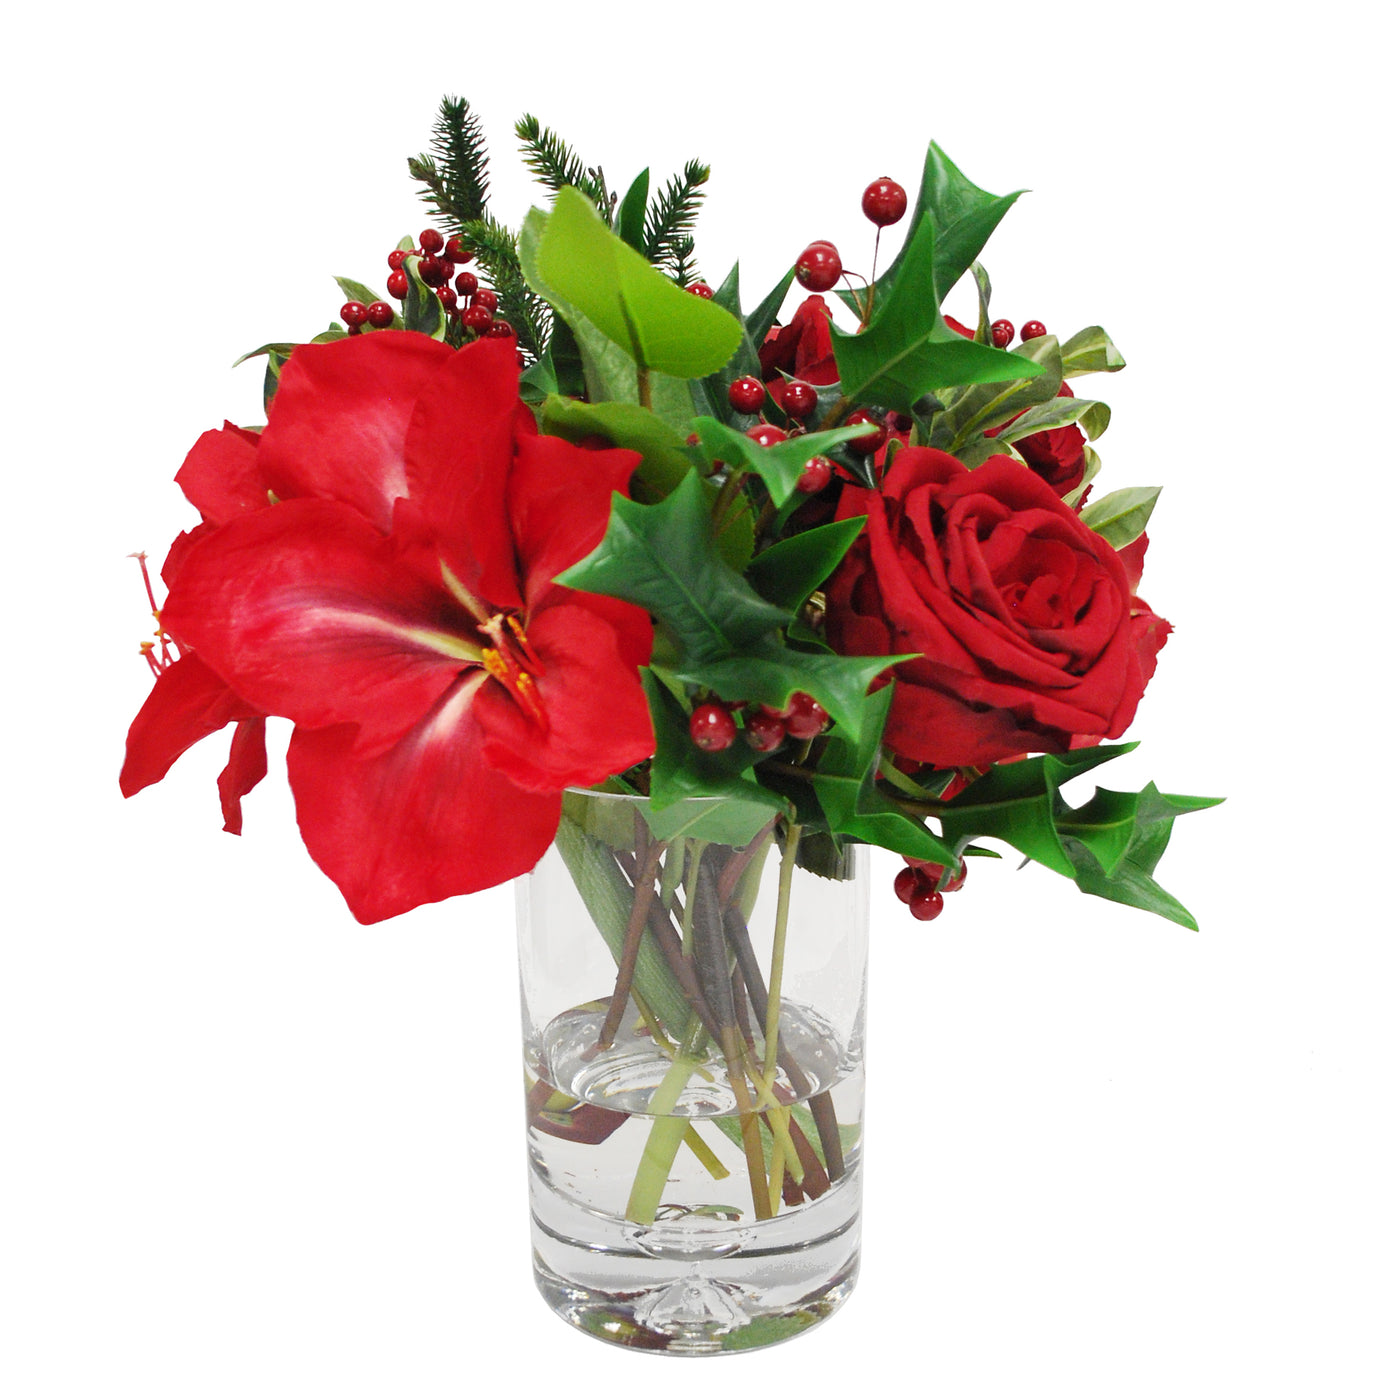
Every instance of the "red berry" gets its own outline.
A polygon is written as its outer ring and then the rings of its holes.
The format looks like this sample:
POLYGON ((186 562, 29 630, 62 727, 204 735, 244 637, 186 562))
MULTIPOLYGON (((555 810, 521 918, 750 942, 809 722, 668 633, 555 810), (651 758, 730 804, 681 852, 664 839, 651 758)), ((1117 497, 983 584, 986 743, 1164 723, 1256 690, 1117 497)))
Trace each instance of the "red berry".
POLYGON ((807 460, 797 483, 797 491, 806 494, 814 494, 825 489, 832 479, 834 465, 830 459, 820 455, 807 460))
POLYGON ((801 285, 812 292, 825 292, 835 286, 842 273, 842 264, 839 254, 833 244, 824 240, 811 243, 799 256, 795 265, 796 278, 801 285))
POLYGON ((849 440, 846 445, 851 450, 862 455, 873 455, 885 441, 887 436, 885 427, 868 412, 859 408, 845 419, 845 426, 869 424, 871 431, 849 440))
POLYGON ((827 712, 812 696, 800 691, 794 693, 783 717, 788 734, 800 740, 812 739, 824 728, 829 718, 827 712))
POLYGON ((778 748, 787 736, 786 726, 780 718, 760 709, 746 719, 745 737, 750 746, 759 752, 771 752, 778 748))
POLYGON ((450 288, 446 286, 441 286, 436 289, 436 294, 443 307, 450 311, 457 309, 458 301, 457 294, 450 288))
POLYGON ((444 248, 444 237, 439 231, 430 228, 423 231, 420 235, 420 246, 425 254, 435 254, 444 248))
POLYGON ((472 297, 472 305, 484 307, 488 311, 494 314, 498 307, 498 297, 495 291, 485 288, 477 288, 472 297))
POLYGON ((748 437, 763 447, 769 447, 787 439, 787 434, 783 429, 775 425, 767 423, 757 423, 747 430, 748 437))
POLYGON ((396 249, 389 253, 387 261, 389 266, 392 271, 397 271, 401 269, 404 261, 408 255, 407 252, 401 249, 396 249))
POLYGON ((418 275, 425 285, 435 288, 444 285, 448 279, 450 268, 450 264, 434 256, 428 256, 421 260, 418 267, 418 275))
POLYGON ((685 290, 691 294, 706 299, 713 299, 714 293, 712 288, 707 284, 703 282, 696 282, 687 286, 685 290))
POLYGON ((742 413, 757 413, 764 401, 766 392, 764 385, 757 379, 751 376, 744 376, 732 382, 728 389, 728 397, 731 407, 736 411, 742 413))
POLYGON ((495 317, 485 333, 492 338, 515 338, 515 330, 511 323, 507 320, 495 317))
POLYGON ((1010 320, 1000 319, 992 323, 990 330, 990 339, 993 346, 997 348, 1005 348, 1009 346, 1014 336, 1014 325, 1010 320))
POLYGON ((930 921, 935 918, 943 911, 944 896, 934 888, 926 887, 916 891, 909 903, 910 912, 919 921, 930 921))
POLYGON ((376 328, 385 328, 391 325, 395 314, 392 307, 388 303, 381 301, 377 301, 370 304, 367 309, 367 318, 370 325, 376 328))
POLYGON ((781 407, 791 416, 797 418, 805 418, 815 409, 817 401, 816 391, 811 385, 799 380, 790 380, 783 385, 778 396, 781 407))
POLYGON ((346 335, 359 335, 362 331, 362 326, 358 325, 350 325, 347 329, 346 335))
POLYGON ((387 280, 387 292, 396 299, 403 299, 407 294, 409 286, 408 274, 401 270, 392 271, 387 280))
POLYGON ((918 892, 921 881, 919 872, 911 866, 906 866, 897 873, 894 882, 894 891, 897 897, 906 905, 910 904, 914 896, 918 892))
POLYGON ((359 301, 353 300, 345 303, 340 310, 340 319, 350 327, 357 327, 363 324, 367 318, 368 314, 366 306, 359 301))
POLYGON ((461 295, 469 297, 476 293, 478 286, 478 280, 475 274, 468 272, 457 273, 454 283, 455 288, 461 295))
POLYGON ((706 703, 696 707, 690 718, 690 733, 693 743, 699 748, 708 752, 715 752, 727 749, 733 742, 737 733, 737 727, 731 715, 722 705, 706 703))
POLYGON ((447 239, 444 250, 445 258, 455 264, 465 264, 470 262, 473 256, 470 250, 465 248, 462 238, 458 235, 453 235, 447 239))
POLYGON ((903 217, 907 207, 907 194, 903 187, 888 177, 881 177, 867 186, 862 196, 861 207, 866 217, 880 228, 896 223, 903 217))
POLYGON ((1020 334, 1022 341, 1026 341, 1047 335, 1046 325, 1038 321, 1032 320, 1027 322, 1022 326, 1020 334))
POLYGON ((462 313, 462 322, 465 327, 479 333, 489 330, 493 322, 493 313, 484 306, 473 304, 462 313))

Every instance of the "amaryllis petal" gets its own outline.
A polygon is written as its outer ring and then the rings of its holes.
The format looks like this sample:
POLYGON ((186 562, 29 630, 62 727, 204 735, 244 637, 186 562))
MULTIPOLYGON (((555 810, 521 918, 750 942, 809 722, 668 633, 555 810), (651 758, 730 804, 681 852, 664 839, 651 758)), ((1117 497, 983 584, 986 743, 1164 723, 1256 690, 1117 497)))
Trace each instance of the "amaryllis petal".
POLYGON ((406 477, 417 512, 443 545, 444 560, 465 589, 497 609, 521 606, 517 560, 507 521, 506 493, 518 415, 518 367, 513 343, 487 337, 461 350, 423 389, 415 408, 406 441, 406 477))
POLYGON ((217 783, 225 822, 223 830, 236 835, 241 834, 242 826, 241 800, 266 776, 268 768, 265 739, 265 719, 257 718, 238 720, 230 748, 229 761, 220 774, 217 783))
POLYGON ((253 717, 258 713, 197 656, 191 653, 180 657, 161 673, 129 730, 120 782, 122 794, 128 797, 163 778, 176 759, 192 745, 234 721, 253 717))
POLYGON ((389 530, 395 500, 409 493, 403 445, 418 396, 456 352, 425 335, 387 330, 326 344, 299 346, 283 370, 260 446, 260 467, 278 498, 309 496, 348 504, 385 531, 389 530))
POLYGON ((217 526, 248 510, 264 508, 269 504, 268 485, 259 462, 258 446, 260 435, 225 422, 223 429, 204 432, 190 451, 175 478, 187 498, 200 512, 205 522, 217 526))
POLYGON ((530 620, 527 639, 539 665, 532 684, 544 719, 539 722, 500 685, 482 688, 476 713, 485 738, 485 757, 522 787, 557 791, 570 785, 591 785, 648 757, 655 747, 649 711, 634 665, 622 659, 614 629, 588 606, 589 595, 573 595, 581 601, 550 608, 530 620))
POLYGON ((475 692, 485 682, 484 674, 462 681, 392 748, 368 758, 357 753, 353 726, 295 731, 288 752, 288 772, 303 838, 313 859, 339 887, 356 919, 365 924, 389 918, 422 904, 487 888, 530 870, 553 840, 561 808, 561 794, 524 792, 484 759, 472 711, 475 692))
POLYGON ((641 459, 639 453, 624 449, 587 450, 556 437, 531 435, 518 439, 508 490, 508 507, 511 529, 525 571, 524 588, 527 606, 537 607, 549 591, 553 578, 594 549, 605 534, 614 492, 626 493, 629 478, 641 459))
POLYGON ((192 546, 162 615, 164 625, 262 712, 283 715, 312 728, 348 722, 359 724, 361 745, 368 750, 394 741, 412 727, 438 700, 478 652, 468 620, 445 592, 398 565, 397 545, 347 505, 301 499, 238 518, 192 546))

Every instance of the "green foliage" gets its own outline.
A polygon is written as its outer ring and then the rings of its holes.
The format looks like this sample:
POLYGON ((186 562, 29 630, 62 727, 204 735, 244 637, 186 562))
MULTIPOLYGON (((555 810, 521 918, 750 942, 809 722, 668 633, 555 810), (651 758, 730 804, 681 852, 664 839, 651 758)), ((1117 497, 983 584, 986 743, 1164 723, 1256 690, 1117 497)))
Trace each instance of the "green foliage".
POLYGON ((1115 372, 1125 367, 1126 362, 1102 327, 1090 326, 1079 332, 1062 345, 1063 377, 1068 378, 1093 372, 1115 372))
POLYGON ((726 363, 743 334, 734 316, 707 300, 689 295, 654 269, 645 258, 612 233, 577 189, 561 188, 553 209, 544 219, 533 254, 533 273, 539 280, 537 288, 579 334, 573 313, 581 314, 595 328, 626 353, 640 371, 655 371, 682 379, 708 374, 726 363))
POLYGON ((694 419, 692 426, 700 438, 701 448, 709 457, 758 476, 764 483, 775 505, 781 507, 788 503, 796 490, 797 483, 808 460, 868 431, 864 424, 807 434, 764 447, 745 434, 707 417, 694 419))
POLYGON ((1013 381, 1025 373, 1022 357, 968 340, 949 327, 938 309, 935 232, 932 216, 926 213, 910 240, 891 294, 880 302, 867 329, 853 334, 832 326, 833 349, 844 394, 853 402, 874 401, 913 415, 918 399, 943 386, 1013 381))
POLYGON ((689 260, 694 247, 693 234, 703 196, 702 188, 711 175, 709 167, 694 159, 686 163, 681 174, 672 178, 662 190, 658 191, 647 211, 640 250, 652 264, 671 263, 671 276, 683 286, 694 277, 689 260))
POLYGON ((601 170, 587 168, 571 148, 556 132, 540 123, 533 115, 526 113, 515 124, 515 133, 520 142, 525 163, 539 182, 557 193, 568 187, 575 188, 588 198, 605 218, 612 216, 612 198, 602 177, 601 170))
POLYGON ((647 202, 649 187, 649 169, 644 169, 629 188, 619 205, 614 223, 614 231, 631 247, 646 255, 645 244, 645 226, 647 202))
POLYGON ((747 569, 748 580, 761 595, 776 605, 795 612, 832 574, 864 526, 866 517, 857 516, 796 534, 771 546, 755 557, 747 569))
POLYGON ((1121 488, 1092 502, 1081 514, 1081 518, 1088 527, 1105 538, 1116 549, 1121 549, 1135 541, 1145 530, 1161 491, 1160 487, 1121 488))
POLYGON ((446 96, 442 101, 431 139, 431 152, 408 158, 410 176, 423 186, 421 197, 445 220, 457 228, 484 217, 488 191, 488 159, 480 120, 464 99, 446 96))

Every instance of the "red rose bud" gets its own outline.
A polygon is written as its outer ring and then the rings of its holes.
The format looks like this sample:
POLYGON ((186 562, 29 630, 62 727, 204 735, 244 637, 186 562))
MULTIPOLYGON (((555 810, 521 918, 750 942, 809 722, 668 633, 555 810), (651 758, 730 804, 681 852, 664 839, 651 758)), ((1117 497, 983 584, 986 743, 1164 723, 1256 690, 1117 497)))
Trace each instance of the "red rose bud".
POLYGON ((829 290, 836 285, 842 274, 842 265, 839 253, 831 242, 823 240, 811 243, 799 256, 795 265, 796 280, 810 291, 819 293, 829 290))

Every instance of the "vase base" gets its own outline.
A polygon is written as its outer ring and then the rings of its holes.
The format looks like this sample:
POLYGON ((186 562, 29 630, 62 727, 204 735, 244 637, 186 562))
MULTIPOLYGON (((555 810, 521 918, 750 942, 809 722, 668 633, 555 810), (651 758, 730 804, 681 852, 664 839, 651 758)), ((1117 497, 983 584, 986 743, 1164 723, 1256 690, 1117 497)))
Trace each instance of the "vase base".
POLYGON ((682 1232, 662 1224, 648 1228, 578 1210, 538 1180, 532 1183, 534 1269, 537 1286, 552 1310, 583 1332, 621 1347, 680 1355, 713 1355, 773 1345, 799 1334, 828 1317, 852 1292, 859 1264, 859 1183, 852 1178, 800 1212, 757 1225, 682 1232))

